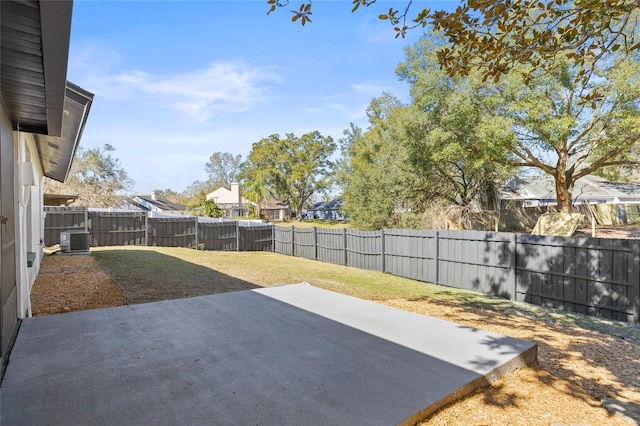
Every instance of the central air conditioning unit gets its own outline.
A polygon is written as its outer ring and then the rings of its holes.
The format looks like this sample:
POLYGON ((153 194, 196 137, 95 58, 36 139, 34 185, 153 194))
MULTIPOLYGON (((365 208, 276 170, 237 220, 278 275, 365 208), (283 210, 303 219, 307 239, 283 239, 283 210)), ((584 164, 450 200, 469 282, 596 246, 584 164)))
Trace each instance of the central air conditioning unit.
POLYGON ((85 231, 65 231, 60 233, 60 247, 63 253, 89 253, 90 249, 90 233, 85 231))

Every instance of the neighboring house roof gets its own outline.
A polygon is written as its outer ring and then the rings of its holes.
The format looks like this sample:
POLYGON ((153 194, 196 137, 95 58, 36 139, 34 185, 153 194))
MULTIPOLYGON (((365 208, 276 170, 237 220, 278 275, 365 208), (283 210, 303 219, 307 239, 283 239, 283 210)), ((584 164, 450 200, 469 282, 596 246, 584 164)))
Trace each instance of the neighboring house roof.
POLYGON ((213 191, 206 195, 206 199, 213 199, 219 205, 229 205, 250 204, 250 201, 246 199, 240 195, 239 186, 237 183, 232 183, 230 189, 225 187, 221 187, 213 191))
POLYGON ((341 198, 337 198, 333 200, 326 202, 319 202, 314 204, 309 210, 318 211, 327 211, 332 210, 339 211, 342 207, 345 201, 341 198))
POLYGON ((186 210, 186 206, 181 204, 173 203, 167 200, 163 199, 155 199, 151 197, 143 196, 134 196, 134 197, 125 198, 124 202, 136 208, 147 211, 156 211, 160 212, 165 211, 182 211, 186 210))
MULTIPOLYGON (((237 183, 232 183, 230 189, 225 187, 221 187, 213 191, 206 195, 206 199, 214 199, 217 205, 221 208, 232 209, 239 207, 241 203, 244 207, 250 205, 254 206, 257 204, 241 196, 239 186, 237 183)), ((286 202, 272 199, 261 202, 261 209, 271 210, 288 209, 288 205, 286 202)))
MULTIPOLYGON (((640 200, 640 183, 620 183, 610 182, 598 176, 589 175, 577 180, 574 186, 573 193, 574 200, 582 200, 587 201, 591 200, 610 201, 619 201, 640 200)), ((509 200, 556 200, 555 184, 552 176, 548 175, 539 175, 541 176, 518 177, 509 182, 503 189, 502 198, 509 200)))
POLYGON ((261 205, 262 209, 270 210, 283 209, 288 209, 289 207, 287 202, 273 199, 271 200, 263 201, 261 205))
POLYGON ((43 194, 44 202, 44 206, 54 206, 69 205, 73 203, 78 197, 77 195, 50 194, 43 194))
POLYGON ((41 165, 45 176, 62 182, 66 179, 86 121, 93 98, 92 94, 66 80, 72 9, 72 1, 66 0, 53 2, 43 1, 30 2, 8 0, 0 2, 0 13, 2 32, 0 39, 1 87, 3 102, 15 130, 34 134, 41 165))
POLYGON ((181 211, 186 209, 186 205, 171 202, 165 199, 140 196, 135 197, 157 208, 162 211, 181 211))
POLYGON ((149 209, 138 202, 133 198, 128 197, 122 200, 119 205, 118 208, 122 208, 127 209, 128 206, 130 206, 134 208, 134 209, 148 211, 149 209))

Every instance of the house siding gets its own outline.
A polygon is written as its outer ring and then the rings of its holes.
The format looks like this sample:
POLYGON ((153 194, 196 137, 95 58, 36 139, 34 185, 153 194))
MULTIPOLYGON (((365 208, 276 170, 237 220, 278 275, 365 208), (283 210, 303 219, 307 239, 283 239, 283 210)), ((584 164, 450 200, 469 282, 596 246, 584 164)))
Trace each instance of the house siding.
POLYGON ((43 206, 42 169, 38 156, 33 136, 29 134, 14 132, 14 139, 16 143, 17 152, 16 156, 17 160, 16 164, 21 165, 25 162, 31 163, 35 177, 34 185, 24 185, 22 173, 18 173, 17 177, 16 196, 18 208, 18 238, 16 242, 16 251, 17 287, 18 317, 22 319, 30 312, 30 293, 40 268, 41 260, 43 256, 44 219, 43 206), (31 266, 27 268, 27 253, 32 253, 36 256, 31 266))

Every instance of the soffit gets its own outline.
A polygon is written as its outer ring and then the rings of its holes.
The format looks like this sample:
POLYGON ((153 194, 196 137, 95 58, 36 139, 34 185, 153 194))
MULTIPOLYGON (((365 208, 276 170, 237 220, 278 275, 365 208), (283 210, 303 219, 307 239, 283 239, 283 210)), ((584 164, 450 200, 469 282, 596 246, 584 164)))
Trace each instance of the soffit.
POLYGON ((39 155, 45 176, 61 182, 65 181, 68 175, 87 119, 94 95, 72 83, 67 82, 62 125, 62 133, 59 137, 47 135, 34 135, 39 155))
POLYGON ((72 4, 71 0, 53 1, 15 0, 1 0, 0 5, 0 48, 1 76, 0 87, 2 99, 14 129, 31 133, 58 136, 62 135, 62 120, 65 98, 65 88, 70 35, 72 4))

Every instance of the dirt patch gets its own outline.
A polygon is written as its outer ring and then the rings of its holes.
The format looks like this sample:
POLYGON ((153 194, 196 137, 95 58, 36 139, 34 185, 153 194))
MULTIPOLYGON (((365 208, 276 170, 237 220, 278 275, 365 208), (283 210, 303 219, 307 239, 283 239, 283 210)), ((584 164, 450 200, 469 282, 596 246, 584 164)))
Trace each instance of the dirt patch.
MULTIPOLYGON (((506 375, 496 383, 444 408, 425 421, 421 425, 579 425, 626 425, 634 423, 612 414, 602 407, 602 399, 608 397, 622 399, 635 406, 640 406, 640 345, 633 343, 635 335, 624 338, 559 323, 481 307, 462 305, 430 298, 389 300, 378 303, 455 322, 464 326, 478 328, 536 342, 539 348, 539 365, 506 375)), ((119 305, 124 304, 123 291, 91 256, 72 256, 54 255, 45 257, 32 294, 33 315, 40 315, 119 305)), ((138 291, 129 293, 137 300, 143 301, 199 294, 206 291, 213 292, 229 291, 221 283, 231 277, 223 274, 214 275, 222 282, 205 287, 201 283, 197 286, 176 291, 159 284, 145 281, 140 277, 128 277, 128 287, 137 282, 138 291)), ((238 276, 232 289, 248 288, 253 278, 238 276)))
MULTIPOLYGON (((640 239, 640 226, 636 225, 627 225, 605 226, 597 225, 595 231, 596 238, 625 239, 640 239)), ((579 227, 573 235, 575 237, 592 237, 592 231, 591 227, 579 227)))
POLYGON ((34 316, 53 314, 116 306, 126 305, 122 290, 91 256, 85 255, 58 255, 46 255, 43 260, 31 294, 32 312, 34 316))

